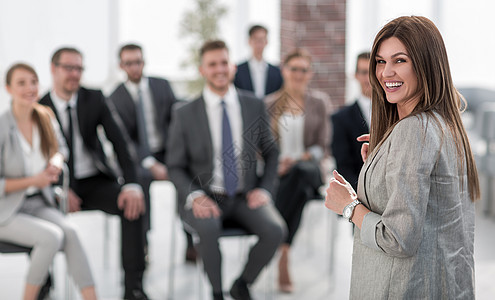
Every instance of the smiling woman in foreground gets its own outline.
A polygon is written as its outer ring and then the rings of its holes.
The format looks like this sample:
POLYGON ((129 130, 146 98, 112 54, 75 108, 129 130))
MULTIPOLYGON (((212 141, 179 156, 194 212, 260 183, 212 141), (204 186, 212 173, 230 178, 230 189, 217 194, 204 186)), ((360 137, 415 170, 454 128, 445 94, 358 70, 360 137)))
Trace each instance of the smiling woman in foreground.
POLYGON ((327 191, 326 206, 355 224, 359 228, 355 231, 354 242, 350 299, 474 299, 474 265, 473 254, 474 232, 474 200, 478 199, 480 193, 476 167, 465 130, 460 117, 462 98, 453 85, 444 42, 436 26, 427 17, 399 17, 385 25, 376 36, 371 53, 370 78, 373 88, 369 154, 360 173, 357 194, 347 182, 336 171, 327 191))

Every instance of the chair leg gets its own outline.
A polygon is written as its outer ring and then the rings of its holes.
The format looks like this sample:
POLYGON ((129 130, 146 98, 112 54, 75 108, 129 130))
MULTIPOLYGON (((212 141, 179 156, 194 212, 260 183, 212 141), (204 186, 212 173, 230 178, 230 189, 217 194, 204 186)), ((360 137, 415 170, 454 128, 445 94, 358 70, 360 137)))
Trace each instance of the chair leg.
POLYGON ((172 219, 171 230, 170 252, 169 263, 169 267, 168 290, 168 299, 171 300, 174 298, 174 290, 175 262, 175 254, 176 242, 175 244, 176 237, 177 217, 177 213, 173 209, 171 219, 172 219))
POLYGON ((109 216, 105 214, 103 217, 104 217, 104 226, 103 247, 103 261, 104 269, 108 271, 109 265, 109 252, 110 244, 109 246, 110 240, 109 242, 110 230, 110 221, 109 216))
POLYGON ((329 274, 330 278, 329 291, 333 291, 335 284, 334 268, 335 262, 335 252, 336 240, 338 232, 338 222, 337 215, 328 211, 327 218, 327 228, 330 227, 330 232, 331 233, 327 234, 328 240, 328 244, 330 248, 329 255, 329 274))

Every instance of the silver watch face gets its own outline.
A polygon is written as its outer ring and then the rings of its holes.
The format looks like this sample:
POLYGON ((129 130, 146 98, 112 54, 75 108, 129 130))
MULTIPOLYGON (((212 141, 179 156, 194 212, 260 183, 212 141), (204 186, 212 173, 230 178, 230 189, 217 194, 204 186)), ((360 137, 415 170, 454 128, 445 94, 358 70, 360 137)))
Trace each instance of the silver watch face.
POLYGON ((352 209, 348 206, 346 206, 343 211, 343 217, 347 219, 349 219, 351 215, 352 209))

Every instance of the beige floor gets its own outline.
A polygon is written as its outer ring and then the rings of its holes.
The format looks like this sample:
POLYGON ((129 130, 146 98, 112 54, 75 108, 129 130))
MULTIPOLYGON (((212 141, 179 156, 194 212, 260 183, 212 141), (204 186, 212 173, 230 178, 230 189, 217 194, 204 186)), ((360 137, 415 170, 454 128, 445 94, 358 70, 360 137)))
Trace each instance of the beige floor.
MULTIPOLYGON (((273 265, 265 270, 252 288, 254 299, 272 299, 289 300, 348 299, 352 244, 350 224, 340 219, 338 220, 324 208, 322 202, 309 202, 304 214, 303 222, 294 244, 291 259, 292 272, 296 286, 295 294, 283 295, 276 291, 276 269, 273 265), (333 272, 330 276, 331 236, 335 236, 335 244, 333 272)), ((98 293, 102 299, 118 299, 122 295, 118 245, 119 237, 118 229, 119 225, 118 219, 114 217, 106 218, 101 212, 85 212, 75 214, 68 217, 79 227, 79 232, 88 253, 96 280, 98 293), (108 222, 109 234, 104 234, 105 222, 108 222)), ((157 300, 167 299, 169 292, 168 286, 170 259, 171 232, 174 190, 170 183, 165 182, 154 185, 152 192, 153 229, 150 235, 150 263, 145 276, 145 287, 150 297, 157 300)), ((477 299, 492 299, 495 294, 495 237, 495 220, 483 217, 480 212, 477 219, 475 252, 476 266, 476 283, 477 299)), ((207 283, 203 282, 203 292, 199 291, 197 268, 193 265, 185 264, 183 258, 185 243, 183 234, 176 225, 176 253, 174 261, 175 270, 174 299, 183 300, 209 299, 209 289, 207 283)), ((0 300, 21 299, 23 279, 27 265, 27 257, 23 255, 0 255, 0 300)), ((224 289, 228 290, 231 283, 238 274, 245 256, 245 248, 254 240, 234 238, 222 239, 221 245, 224 256, 224 289)), ((64 258, 62 254, 57 256, 55 265, 56 285, 51 299, 67 299, 65 292, 64 258)), ((81 299, 77 293, 73 293, 71 299, 81 299)))

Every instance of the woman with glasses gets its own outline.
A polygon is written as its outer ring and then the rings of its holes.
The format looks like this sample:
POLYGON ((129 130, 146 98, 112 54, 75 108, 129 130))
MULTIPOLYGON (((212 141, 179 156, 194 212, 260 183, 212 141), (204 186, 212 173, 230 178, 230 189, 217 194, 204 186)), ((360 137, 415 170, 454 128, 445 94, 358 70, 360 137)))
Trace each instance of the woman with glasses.
POLYGON ((312 62, 310 54, 302 49, 296 49, 288 54, 283 62, 282 73, 284 84, 280 90, 267 96, 265 100, 271 119, 271 127, 280 149, 278 174, 280 181, 275 203, 278 209, 288 225, 288 237, 280 248, 281 252, 279 263, 279 289, 283 292, 290 293, 294 290, 288 267, 290 247, 299 226, 304 206, 307 201, 315 197, 318 193, 318 189, 322 184, 321 174, 319 166, 321 160, 324 156, 329 136, 329 121, 326 106, 330 99, 326 94, 309 88, 309 83, 313 75, 311 66, 312 62))

